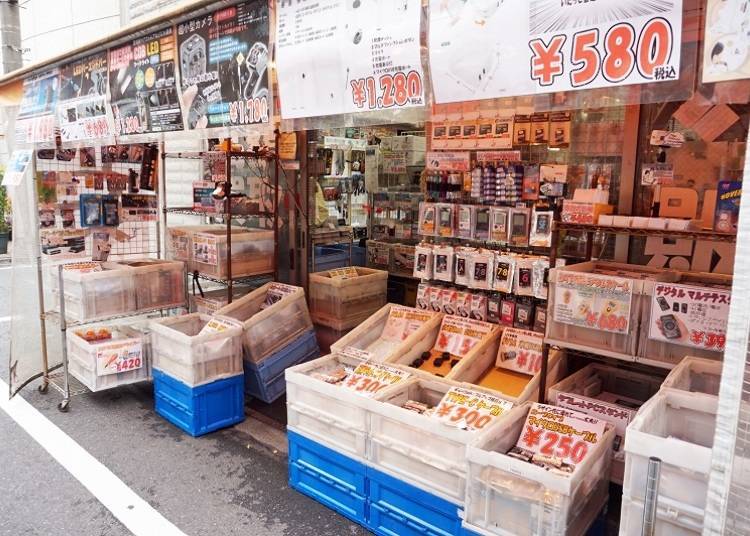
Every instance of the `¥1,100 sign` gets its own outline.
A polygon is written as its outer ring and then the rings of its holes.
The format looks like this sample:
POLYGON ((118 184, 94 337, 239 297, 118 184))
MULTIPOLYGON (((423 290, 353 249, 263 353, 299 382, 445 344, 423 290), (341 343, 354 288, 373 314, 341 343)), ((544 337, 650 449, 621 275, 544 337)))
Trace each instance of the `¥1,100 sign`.
POLYGON ((437 103, 616 86, 676 80, 679 76, 681 47, 682 0, 545 0, 482 2, 449 2, 430 0, 430 63, 437 103))

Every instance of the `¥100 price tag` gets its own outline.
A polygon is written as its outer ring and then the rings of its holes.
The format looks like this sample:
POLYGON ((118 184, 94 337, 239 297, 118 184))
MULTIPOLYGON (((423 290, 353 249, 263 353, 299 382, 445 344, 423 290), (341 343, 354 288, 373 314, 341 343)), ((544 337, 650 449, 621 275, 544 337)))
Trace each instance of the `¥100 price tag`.
POLYGON ((482 430, 495 419, 510 410, 514 406, 511 402, 486 393, 458 387, 452 387, 444 396, 432 415, 435 419, 448 425, 469 430, 482 430))
POLYGON ((415 70, 407 73, 401 72, 380 75, 377 79, 372 76, 351 81, 352 101, 358 109, 366 108, 372 110, 423 104, 423 84, 421 74, 415 70))
POLYGON ((350 375, 344 380, 343 384, 344 388, 351 390, 360 395, 367 397, 372 397, 383 389, 407 379, 410 375, 408 372, 381 364, 368 362, 359 364, 350 375))

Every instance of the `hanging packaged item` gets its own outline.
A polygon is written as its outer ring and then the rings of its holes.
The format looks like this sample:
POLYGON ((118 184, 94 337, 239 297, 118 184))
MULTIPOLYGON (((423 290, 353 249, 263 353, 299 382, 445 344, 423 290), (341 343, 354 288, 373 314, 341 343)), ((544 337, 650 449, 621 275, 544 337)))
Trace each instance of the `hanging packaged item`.
POLYGON ((496 324, 500 324, 500 318, 501 296, 499 293, 493 293, 488 297, 487 306, 487 321, 496 324))
POLYGON ((514 146, 523 145, 527 145, 530 143, 531 117, 528 115, 516 115, 514 121, 514 146))
POLYGON ((436 232, 436 206, 432 203, 421 202, 419 206, 419 219, 418 230, 420 235, 425 236, 435 236, 436 232))
POLYGON ((432 279, 449 282, 453 282, 454 278, 454 250, 452 246, 435 246, 433 249, 433 258, 434 262, 433 275, 432 279))
POLYGON ((515 275, 516 260, 515 256, 498 252, 497 251, 495 259, 495 273, 493 283, 493 289, 505 293, 512 293, 515 275))
POLYGON ((429 291, 430 285, 427 283, 420 283, 417 288, 416 303, 416 309, 428 310, 430 309, 429 304, 429 291))
POLYGON ((547 309, 546 306, 540 306, 535 309, 534 319, 533 330, 540 333, 545 334, 546 330, 547 309))
POLYGON ((549 260, 547 257, 541 257, 534 261, 532 268, 532 284, 534 297, 539 299, 546 300, 548 295, 549 260))
POLYGON ((531 143, 538 144, 544 144, 549 142, 549 131, 550 127, 549 122, 549 113, 536 113, 531 116, 531 128, 532 138, 531 143))
POLYGON ((474 238, 474 231, 476 220, 476 213, 477 207, 470 205, 459 205, 457 210, 458 214, 457 221, 458 221, 456 234, 457 238, 470 239, 474 238))
POLYGON ((476 164, 473 168, 471 172, 471 186, 470 195, 473 200, 479 202, 481 201, 483 171, 483 169, 481 165, 476 164))
POLYGON ((519 296, 534 296, 533 281, 533 270, 534 264, 537 258, 524 256, 519 258, 517 260, 514 284, 514 293, 519 296))
POLYGON ((472 294, 469 292, 459 292, 457 295, 457 315, 463 318, 468 318, 471 316, 472 294))
POLYGON ((524 201, 535 201, 539 199, 540 175, 539 165, 535 164, 524 166, 523 181, 521 199, 524 201))
POLYGON ((490 205, 495 203, 496 189, 495 180, 496 182, 497 171, 494 165, 486 163, 482 169, 481 192, 480 199, 483 204, 488 204, 490 205))
POLYGON ((468 286, 470 281, 469 264, 469 260, 472 254, 477 251, 475 248, 457 247, 455 250, 455 273, 454 282, 458 285, 468 286))
POLYGON ((529 237, 529 220, 530 218, 529 209, 524 207, 511 208, 510 214, 509 235, 509 242, 514 245, 519 246, 527 246, 529 237))
POLYGON ((567 148, 570 144, 571 116, 571 112, 556 112, 550 114, 550 131, 549 146, 559 148, 567 148))
POLYGON ((490 230, 490 240, 494 242, 507 243, 508 239, 510 209, 506 207, 492 207, 490 211, 490 217, 491 221, 490 230))
POLYGON ((455 213, 455 205, 445 203, 436 204, 437 216, 437 236, 449 238, 454 236, 455 231, 454 227, 455 213))
POLYGON ((482 293, 476 293, 471 295, 471 318, 476 320, 487 321, 488 307, 488 299, 486 295, 482 293))
POLYGON ((80 194, 80 211, 81 227, 96 227, 102 225, 102 195, 98 194, 80 194))
POLYGON ((530 229, 529 245, 536 247, 551 247, 551 239, 553 215, 553 211, 537 211, 535 208, 532 213, 531 230, 530 229))
POLYGON ((469 285, 471 288, 484 289, 492 289, 492 281, 494 274, 494 251, 479 249, 470 257, 470 278, 469 285))
POLYGON ((515 316, 516 301, 514 296, 510 295, 502 298, 500 308, 500 324, 512 327, 514 322, 515 316))
POLYGON ((458 296, 459 292, 457 290, 450 288, 441 290, 441 310, 444 314, 453 315, 457 313, 458 301, 458 296))
POLYGON ((490 236, 490 207, 478 206, 476 209, 475 217, 474 238, 477 240, 489 240, 490 236))
POLYGON ((533 326, 535 306, 530 299, 526 298, 518 301, 516 305, 514 321, 513 324, 514 328, 525 329, 531 329, 533 326))
POLYGON ((433 273, 433 245, 421 243, 415 247, 415 261, 413 275, 415 278, 426 279, 432 279, 433 273))
POLYGON ((444 291, 443 287, 435 286, 434 285, 429 287, 428 294, 428 299, 429 307, 432 311, 437 312, 442 312, 442 295, 444 291))

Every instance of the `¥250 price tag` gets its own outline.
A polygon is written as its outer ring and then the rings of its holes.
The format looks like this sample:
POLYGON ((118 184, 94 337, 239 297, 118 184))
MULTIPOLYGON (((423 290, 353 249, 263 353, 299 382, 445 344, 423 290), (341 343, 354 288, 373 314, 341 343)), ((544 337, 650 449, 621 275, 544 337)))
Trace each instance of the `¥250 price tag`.
POLYGON ((344 388, 351 390, 360 395, 367 397, 372 397, 383 389, 400 382, 411 376, 408 372, 381 364, 366 362, 358 365, 350 375, 344 380, 343 384, 344 388))
POLYGON ((452 387, 444 396, 432 415, 434 419, 449 425, 469 430, 482 430, 495 419, 510 410, 514 406, 511 402, 489 394, 459 387, 452 387))
POLYGON ((370 76, 365 78, 356 79, 351 81, 351 92, 352 100, 357 108, 372 110, 423 104, 423 84, 421 74, 416 71, 409 71, 408 73, 398 72, 391 74, 384 74, 377 77, 370 76))

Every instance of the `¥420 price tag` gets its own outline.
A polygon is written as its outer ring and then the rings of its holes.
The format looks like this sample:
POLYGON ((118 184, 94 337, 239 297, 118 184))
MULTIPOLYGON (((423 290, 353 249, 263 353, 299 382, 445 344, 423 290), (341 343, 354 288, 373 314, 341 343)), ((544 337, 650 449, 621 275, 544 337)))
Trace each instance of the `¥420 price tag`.
POLYGON ((495 419, 511 409, 513 404, 507 400, 485 393, 453 386, 444 396, 432 415, 437 420, 449 425, 470 430, 482 430, 495 419))
POLYGON ((358 365, 350 375, 343 382, 344 387, 366 397, 372 397, 380 391, 385 388, 400 382, 409 377, 410 373, 378 363, 365 362, 358 365))

